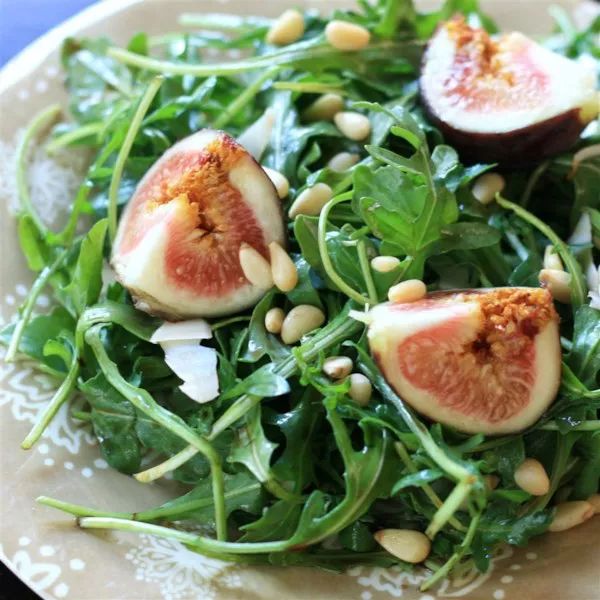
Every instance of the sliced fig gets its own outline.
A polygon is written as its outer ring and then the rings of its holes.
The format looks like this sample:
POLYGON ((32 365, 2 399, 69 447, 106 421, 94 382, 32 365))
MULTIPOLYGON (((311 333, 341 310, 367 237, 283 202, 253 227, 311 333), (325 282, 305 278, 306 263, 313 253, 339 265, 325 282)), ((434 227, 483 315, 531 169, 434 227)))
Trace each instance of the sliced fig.
POLYGON ((561 356, 557 314, 548 291, 540 288, 496 288, 498 289, 432 293, 422 300, 409 303, 387 303, 376 306, 368 315, 368 337, 371 351, 387 381, 408 404, 430 419, 469 433, 500 434, 522 430, 534 423, 554 399, 560 382, 561 356))
POLYGON ((275 241, 284 245, 285 234, 280 202, 273 184, 260 166, 246 150, 226 133, 210 130, 203 130, 175 144, 151 168, 139 184, 120 221, 112 255, 112 265, 120 282, 129 290, 140 309, 173 320, 195 317, 210 317, 233 313, 253 305, 266 291, 253 285, 244 277, 239 260, 239 249, 244 242, 269 259, 268 243, 275 241))
POLYGON ((424 56, 420 84, 421 96, 430 118, 441 130, 448 142, 459 150, 464 160, 494 162, 509 164, 534 162, 566 150, 574 144, 584 127, 598 115, 599 109, 595 67, 592 63, 571 60, 550 51, 520 33, 514 32, 492 37, 483 29, 472 27, 461 17, 456 17, 440 25, 430 40, 424 56))

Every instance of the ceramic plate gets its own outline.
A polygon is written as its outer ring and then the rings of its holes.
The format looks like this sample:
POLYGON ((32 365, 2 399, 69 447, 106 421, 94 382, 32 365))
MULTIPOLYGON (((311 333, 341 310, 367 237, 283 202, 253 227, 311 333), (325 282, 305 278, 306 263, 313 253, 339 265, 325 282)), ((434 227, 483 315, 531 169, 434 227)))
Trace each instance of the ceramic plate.
MULTIPOLYGON (((506 549, 494 559, 491 572, 454 587, 445 584, 437 591, 421 594, 415 590, 426 574, 392 569, 357 567, 342 575, 300 568, 246 568, 202 557, 169 540, 109 533, 96 534, 79 531, 68 516, 35 504, 34 499, 41 494, 63 498, 85 505, 131 511, 152 506, 169 498, 168 482, 147 486, 107 468, 88 430, 71 421, 64 406, 33 451, 25 452, 18 447, 52 392, 54 383, 24 363, 0 364, 0 428, 2 488, 1 559, 45 599, 108 600, 126 599, 163 600, 189 599, 248 600, 280 599, 379 600, 394 598, 429 600, 436 598, 582 600, 600 599, 600 518, 567 533, 546 535, 523 550, 506 549)), ((15 224, 10 212, 16 201, 13 162, 20 134, 31 116, 47 105, 66 100, 58 58, 60 45, 67 36, 107 35, 122 44, 139 29, 154 34, 177 30, 177 15, 182 12, 222 12, 276 15, 287 5, 321 6, 325 11, 342 2, 304 2, 300 0, 149 0, 143 1, 111 0, 98 3, 38 40, 2 70, 0 77, 0 238, 2 246, 0 269, 0 320, 9 321, 29 289, 31 278, 18 247, 15 224)), ((75 162, 49 160, 41 148, 33 153, 30 171, 32 191, 44 219, 58 221, 65 210, 64 201, 79 184, 75 162)), ((499 0, 483 3, 504 27, 514 27, 534 34, 550 31, 546 1, 499 0)), ((39 296, 37 310, 42 313, 49 304, 48 296, 39 296)))

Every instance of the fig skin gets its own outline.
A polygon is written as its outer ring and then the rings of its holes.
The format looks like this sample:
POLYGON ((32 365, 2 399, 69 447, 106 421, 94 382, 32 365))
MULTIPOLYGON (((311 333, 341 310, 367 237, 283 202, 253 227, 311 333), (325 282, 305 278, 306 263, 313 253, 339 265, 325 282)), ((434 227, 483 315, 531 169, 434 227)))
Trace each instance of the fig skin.
MULTIPOLYGON (((559 81, 568 59, 543 51, 535 44, 520 34, 507 34, 496 44, 483 30, 472 28, 459 16, 438 26, 428 44, 422 59, 419 87, 422 106, 428 118, 443 134, 445 141, 456 148, 464 162, 495 162, 507 167, 524 166, 538 162, 567 150, 576 145, 583 128, 597 116, 600 109, 600 100, 583 73, 581 65, 570 61, 578 71, 579 96, 570 103, 555 99, 552 94, 556 94, 554 78, 559 81), (503 95, 509 93, 515 95, 515 91, 502 85, 504 79, 511 79, 511 46, 516 46, 515 60, 521 60, 520 52, 525 48, 524 55, 532 54, 528 68, 532 71, 528 81, 544 80, 550 91, 542 93, 531 83, 531 89, 524 89, 523 96, 530 92, 541 97, 534 103, 529 120, 522 117, 529 109, 517 105, 513 114, 503 103, 511 100, 503 95), (425 72, 430 59, 430 49, 436 42, 436 37, 446 31, 455 54, 452 69, 459 63, 459 74, 440 68, 435 80, 444 80, 442 91, 435 91, 431 72, 425 72), (491 87, 502 108, 486 107, 485 111, 468 108, 456 108, 456 97, 461 96, 456 90, 450 95, 449 87, 461 88, 473 96, 463 97, 467 107, 481 92, 483 99, 491 87), (460 79, 460 45, 464 39, 477 40, 486 49, 480 54, 469 49, 469 58, 465 62, 472 65, 473 71, 479 73, 473 81, 460 79), (505 43, 510 58, 503 57, 502 43, 504 37, 510 40, 505 43), (518 126, 507 128, 505 121, 510 123, 515 114, 518 126), (535 114, 541 104, 546 107, 547 115, 535 114), (462 126, 453 121, 453 113, 463 120, 462 126), (495 71, 502 62, 509 67, 495 71), (554 100, 560 105, 560 113, 555 110, 554 100), (490 123, 497 123, 497 131, 490 127, 490 123), (480 127, 484 119, 487 126, 480 127), (557 61, 563 61, 556 67, 557 61)), ((434 66, 439 58, 439 50, 432 51, 434 66)), ((518 85, 524 83, 522 79, 516 83, 519 92, 518 85)))
POLYGON ((198 317, 214 317, 233 314, 254 305, 264 294, 266 290, 253 285, 245 278, 239 262, 239 248, 245 242, 268 259, 268 244, 274 241, 282 245, 286 245, 283 213, 276 189, 262 168, 245 149, 226 133, 212 130, 201 130, 177 143, 156 161, 139 183, 120 220, 110 262, 117 278, 132 295, 138 309, 172 321, 198 317))
POLYGON ((518 432, 527 428, 537 421, 556 396, 560 382, 561 368, 561 353, 557 314, 548 291, 540 288, 496 288, 488 290, 466 290, 434 292, 422 300, 405 304, 384 303, 373 308, 368 314, 368 337, 371 353, 387 381, 404 401, 432 421, 442 423, 464 432, 494 435, 518 432))

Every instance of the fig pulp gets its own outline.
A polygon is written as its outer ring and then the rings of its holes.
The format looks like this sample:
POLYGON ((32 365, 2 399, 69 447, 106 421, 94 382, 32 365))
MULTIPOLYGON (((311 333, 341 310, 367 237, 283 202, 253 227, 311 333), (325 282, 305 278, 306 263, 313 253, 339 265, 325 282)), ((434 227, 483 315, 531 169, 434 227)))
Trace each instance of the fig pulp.
POLYGON ((549 291, 536 288, 497 288, 499 289, 433 293, 421 300, 409 303, 386 303, 373 307, 368 316, 368 338, 371 351, 385 378, 400 396, 416 410, 431 419, 469 433, 499 434, 519 431, 533 424, 554 399, 560 383, 561 359, 558 319, 549 291))
POLYGON ((586 124, 594 119, 599 111, 599 98, 596 89, 596 72, 593 64, 571 60, 552 52, 519 33, 514 32, 491 38, 485 30, 469 26, 462 16, 440 25, 429 42, 424 56, 420 84, 421 97, 430 118, 443 133, 447 142, 456 147, 465 161, 496 162, 516 165, 538 161, 567 149, 575 143, 586 124))
POLYGON ((141 181, 122 215, 113 249, 112 263, 118 279, 131 293, 139 309, 173 320, 194 317, 210 317, 233 313, 255 304, 266 291, 251 284, 244 276, 238 259, 241 244, 248 244, 268 259, 268 244, 275 241, 283 245, 285 237, 282 213, 276 190, 262 168, 244 148, 224 132, 203 130, 175 144, 151 168, 141 181))

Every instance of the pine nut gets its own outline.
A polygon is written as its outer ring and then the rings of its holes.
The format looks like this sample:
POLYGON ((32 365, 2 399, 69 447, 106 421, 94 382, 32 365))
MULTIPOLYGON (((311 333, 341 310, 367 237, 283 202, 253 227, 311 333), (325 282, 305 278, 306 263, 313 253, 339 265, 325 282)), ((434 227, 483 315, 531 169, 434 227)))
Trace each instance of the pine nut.
POLYGON ((343 135, 349 139, 355 141, 362 141, 370 135, 371 129, 371 125, 369 120, 365 115, 351 111, 341 111, 334 115, 334 122, 343 135))
POLYGON ((280 45, 286 45, 294 42, 301 38, 304 33, 305 28, 304 17, 298 10, 291 9, 283 12, 272 25, 267 34, 266 40, 269 44, 280 45))
POLYGON ((371 260, 371 266, 374 271, 381 273, 387 273, 392 271, 397 268, 400 264, 400 260, 396 257, 383 255, 384 256, 377 256, 371 260))
POLYGON ((302 116, 305 121, 321 121, 319 120, 330 121, 339 112, 343 110, 344 106, 344 101, 341 95, 330 93, 328 93, 321 96, 305 109, 302 116))
POLYGON ((306 334, 321 326, 325 320, 325 314, 318 308, 311 305, 298 305, 291 310, 286 316, 282 324, 281 335, 282 341, 286 344, 292 344, 298 341, 306 334))
POLYGON ((560 256, 556 253, 554 247, 551 245, 547 245, 545 249, 543 263, 544 269, 548 269, 555 270, 564 271, 564 267, 561 260, 560 256))
POLYGON ((323 364, 323 372, 330 378, 336 380, 343 379, 349 375, 353 368, 353 362, 349 357, 343 356, 334 356, 326 359, 323 364))
POLYGON ((490 172, 482 175, 476 179, 472 187, 472 192, 475 198, 481 203, 485 205, 493 201, 497 193, 501 192, 505 186, 505 179, 500 175, 494 172, 490 172))
POLYGON ((588 502, 593 506, 594 510, 594 514, 600 514, 600 493, 591 496, 587 499, 587 503, 588 502))
POLYGON ((370 40, 370 32, 364 27, 349 22, 337 20, 330 21, 325 29, 325 35, 327 40, 334 48, 345 51, 356 51, 362 49, 368 45, 370 40))
POLYGON ((388 291, 388 298, 390 302, 397 303, 406 303, 420 300, 426 295, 427 291, 425 284, 421 280, 413 279, 401 282, 391 287, 388 291))
POLYGON ((331 198, 333 194, 332 189, 326 184, 320 182, 302 191, 295 199, 288 212, 289 217, 292 219, 301 214, 306 215, 314 216, 318 215, 323 207, 331 198))
POLYGON ((387 551, 401 560, 415 564, 423 562, 429 555, 431 548, 431 543, 428 537, 419 531, 399 529, 383 529, 374 534, 376 541, 387 551))
POLYGON ((569 304, 571 301, 571 291, 570 286, 572 277, 569 272, 553 269, 542 269, 539 273, 538 279, 550 292, 554 299, 562 303, 569 304))
POLYGON ((298 274, 296 266, 287 252, 276 242, 271 242, 269 245, 272 278, 274 283, 279 290, 283 292, 289 292, 298 284, 298 274))
POLYGON ((594 507, 588 501, 568 501, 557 505, 555 515, 548 529, 550 532, 561 532, 572 528, 586 521, 594 515, 594 507))
POLYGON ((334 171, 339 172, 344 172, 348 170, 352 167, 358 162, 360 158, 358 154, 351 153, 345 152, 340 152, 331 158, 328 163, 328 167, 334 171))
POLYGON ((358 405, 363 407, 369 404, 372 393, 372 387, 371 383, 367 377, 360 373, 354 373, 350 375, 350 388, 348 393, 351 399, 358 405))
POLYGON ((541 496, 546 494, 550 488, 550 480, 543 466, 538 460, 531 458, 527 458, 515 471, 514 476, 515 482, 521 489, 534 496, 541 496))
POLYGON ((497 488, 500 482, 500 478, 496 475, 492 474, 484 475, 484 479, 487 489, 491 491, 497 488))
POLYGON ((287 178, 280 172, 275 170, 268 167, 263 167, 263 169, 273 184, 277 192, 279 198, 282 199, 288 195, 290 186, 287 178))
POLYGON ((239 261, 245 278, 253 285, 260 288, 267 289, 273 287, 273 281, 271 273, 271 267, 268 261, 255 249, 246 243, 242 243, 239 250, 239 261))
POLYGON ((265 323, 264 321, 265 328, 269 333, 276 334, 280 334, 285 315, 283 309, 275 307, 268 310, 265 316, 265 323))

